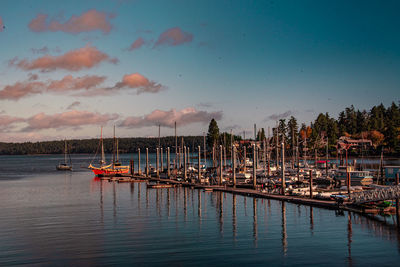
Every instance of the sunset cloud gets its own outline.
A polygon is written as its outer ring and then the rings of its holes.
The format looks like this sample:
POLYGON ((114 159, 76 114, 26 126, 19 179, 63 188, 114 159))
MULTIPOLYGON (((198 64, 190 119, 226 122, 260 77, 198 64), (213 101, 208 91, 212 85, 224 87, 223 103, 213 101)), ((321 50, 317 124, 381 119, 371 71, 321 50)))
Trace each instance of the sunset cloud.
POLYGON ((266 121, 271 120, 275 121, 281 119, 283 119, 293 114, 293 112, 289 110, 283 113, 277 114, 273 114, 269 116, 264 120, 266 121))
POLYGON ((144 76, 138 73, 134 73, 132 74, 128 74, 123 77, 122 81, 117 83, 114 88, 117 89, 128 88, 135 89, 137 94, 146 93, 157 93, 166 88, 163 85, 150 80, 144 76))
POLYGON ((0 32, 2 32, 4 28, 4 26, 2 18, 0 16, 0 32))
POLYGON ((69 105, 66 109, 72 109, 77 107, 80 106, 81 102, 79 101, 75 101, 69 105))
POLYGON ((2 131, 9 130, 11 127, 12 129, 13 124, 24 121, 24 119, 16 117, 5 115, 0 115, 0 131, 2 131))
POLYGON ((26 122, 28 126, 22 130, 25 131, 48 129, 56 129, 72 127, 75 128, 82 126, 93 125, 102 125, 106 124, 110 121, 115 120, 119 117, 117 114, 102 114, 95 112, 71 110, 66 112, 49 115, 42 113, 37 114, 27 119, 26 122))
POLYGON ((82 77, 78 77, 74 78, 72 75, 68 75, 66 76, 60 80, 54 80, 49 83, 47 87, 47 91, 52 92, 62 92, 78 90, 84 89, 88 90, 97 86, 104 82, 106 78, 105 76, 101 76, 93 75, 92 76, 88 75, 82 77))
POLYGON ((53 71, 58 69, 62 69, 72 71, 78 71, 82 69, 88 69, 96 66, 100 64, 101 62, 106 61, 116 64, 119 61, 115 58, 110 58, 107 54, 100 51, 95 47, 87 45, 87 46, 78 49, 72 50, 60 56, 56 56, 46 55, 30 61, 27 59, 19 60, 15 58, 9 61, 9 65, 18 67, 24 70, 33 70, 37 69, 43 72, 53 71))
POLYGON ((24 82, 17 82, 12 85, 8 85, 3 88, 0 92, 0 100, 13 100, 15 101, 27 96, 41 93, 46 86, 46 84, 41 82, 33 81, 26 81, 24 82))
POLYGON ((16 84, 5 86, 0 92, 0 100, 5 100, 5 99, 17 101, 21 98, 29 96, 46 92, 55 93, 65 93, 82 90, 89 90, 96 89, 106 78, 105 76, 89 75, 74 78, 73 76, 69 75, 65 76, 60 80, 49 80, 46 82, 42 82, 36 81, 39 77, 35 74, 31 74, 27 81, 19 82, 14 83, 16 84))
POLYGON ((131 51, 137 49, 138 49, 144 45, 145 43, 144 39, 140 37, 134 41, 131 45, 128 50, 131 51))
POLYGON ((182 31, 179 27, 175 27, 167 30, 161 34, 160 35, 154 46, 155 47, 163 45, 175 46, 190 42, 193 40, 193 35, 190 33, 182 31))
POLYGON ((203 111, 199 111, 192 107, 188 107, 179 111, 172 109, 168 111, 155 110, 149 114, 143 116, 135 117, 136 116, 129 117, 123 120, 119 125, 123 127, 130 128, 136 128, 152 126, 159 125, 166 127, 174 127, 175 122, 180 126, 196 123, 207 123, 213 118, 219 121, 222 117, 222 111, 212 112, 203 111))
POLYGON ((98 11, 94 9, 92 9, 78 16, 74 15, 68 20, 63 23, 56 19, 48 20, 48 14, 38 14, 28 25, 31 30, 35 32, 41 32, 50 31, 54 32, 59 31, 65 32, 67 33, 78 34, 82 32, 87 32, 99 30, 105 34, 109 33, 111 31, 112 27, 109 20, 115 17, 113 14, 98 11))

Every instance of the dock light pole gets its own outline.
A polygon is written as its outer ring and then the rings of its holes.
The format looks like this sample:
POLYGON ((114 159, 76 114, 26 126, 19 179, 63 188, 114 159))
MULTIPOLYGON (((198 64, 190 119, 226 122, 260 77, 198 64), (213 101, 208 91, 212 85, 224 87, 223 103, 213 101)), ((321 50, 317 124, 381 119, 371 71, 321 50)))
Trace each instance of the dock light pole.
POLYGON ((167 147, 167 175, 169 179, 170 177, 170 147, 167 147))
POLYGON ((222 145, 220 145, 220 167, 219 165, 220 169, 219 184, 220 185, 222 185, 223 177, 223 154, 222 145))
POLYGON ((257 145, 253 144, 253 186, 255 190, 257 189, 256 170, 257 166, 256 151, 256 146, 257 145))
POLYGON ((201 183, 201 148, 202 147, 198 146, 198 182, 201 183))
POLYGON ((148 148, 146 148, 146 177, 149 177, 149 167, 148 152, 148 148))
POLYGON ((243 169, 245 175, 246 172, 246 162, 247 158, 246 151, 246 147, 244 144, 244 168, 243 169))
POLYGON ((236 188, 236 148, 233 144, 232 147, 232 163, 233 179, 233 187, 236 188))
POLYGON ((285 179, 285 149, 284 142, 281 143, 282 149, 282 153, 281 151, 282 157, 282 168, 281 166, 282 174, 282 195, 285 195, 286 184, 285 179))
POLYGON ((141 165, 140 152, 140 148, 138 148, 138 175, 141 175, 141 165))

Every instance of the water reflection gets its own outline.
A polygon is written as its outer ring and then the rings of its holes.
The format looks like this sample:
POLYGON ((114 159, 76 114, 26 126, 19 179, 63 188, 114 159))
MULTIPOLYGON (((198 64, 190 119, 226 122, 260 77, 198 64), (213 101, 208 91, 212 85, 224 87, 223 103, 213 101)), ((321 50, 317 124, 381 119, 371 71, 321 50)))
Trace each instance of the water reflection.
POLYGON ((218 192, 217 193, 217 202, 219 214, 219 230, 221 235, 223 235, 223 223, 224 225, 223 216, 223 201, 222 192, 220 191, 218 192))
POLYGON ((314 233, 314 219, 313 208, 314 207, 310 206, 310 227, 311 235, 315 234, 314 233))
POLYGON ((253 198, 253 235, 256 248, 257 246, 257 199, 255 198, 253 198))
POLYGON ((347 238, 348 256, 348 262, 349 266, 351 266, 353 265, 352 258, 351 250, 352 240, 352 225, 351 214, 352 213, 348 212, 347 217, 347 238))
POLYGON ((236 240, 237 227, 236 216, 236 195, 233 195, 232 198, 232 223, 233 235, 235 242, 236 240))
POLYGON ((286 223, 286 203, 284 202, 281 203, 282 207, 282 251, 284 256, 288 255, 287 254, 287 240, 286 223))

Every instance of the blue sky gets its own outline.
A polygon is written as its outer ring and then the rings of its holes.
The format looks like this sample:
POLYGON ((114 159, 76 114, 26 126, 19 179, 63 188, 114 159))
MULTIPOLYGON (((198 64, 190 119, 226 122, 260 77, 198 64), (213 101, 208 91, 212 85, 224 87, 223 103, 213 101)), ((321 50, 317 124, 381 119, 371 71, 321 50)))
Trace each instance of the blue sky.
POLYGON ((173 135, 173 121, 178 121, 178 134, 196 135, 206 131, 211 117, 217 117, 220 129, 240 133, 251 130, 255 122, 259 128, 276 125, 270 116, 282 114, 292 114, 301 122, 309 123, 321 112, 328 112, 336 118, 340 111, 351 104, 360 109, 367 109, 382 102, 386 105, 399 100, 400 76, 400 20, 397 13, 400 7, 399 1, 152 1, 122 1, 4 1, 0 10, 1 23, 6 27, 0 32, 1 51, 0 80, 0 141, 20 141, 98 137, 100 125, 105 125, 105 135, 112 135, 112 125, 116 124, 118 136, 153 136, 159 134, 156 125, 162 124, 162 135, 173 135), (100 77, 103 82, 89 88, 49 88, 50 82, 59 81, 70 75, 70 79, 100 77), (71 52, 82 53, 88 51, 109 57, 90 66, 73 70, 69 60, 71 52), (46 69, 35 60, 50 58, 55 69, 46 69), (139 37, 145 44, 133 50, 128 49, 139 37), (40 14, 47 15, 45 21, 30 27, 40 14), (34 85, 32 93, 16 97, 15 90, 31 90, 34 85), (91 14, 104 19, 93 23, 91 14), (29 67, 22 67, 22 62, 28 62, 29 67), (73 16, 79 20, 69 24, 73 16), (111 62, 112 57, 118 59, 118 63, 111 62), (84 91, 92 96, 82 96, 84 91))

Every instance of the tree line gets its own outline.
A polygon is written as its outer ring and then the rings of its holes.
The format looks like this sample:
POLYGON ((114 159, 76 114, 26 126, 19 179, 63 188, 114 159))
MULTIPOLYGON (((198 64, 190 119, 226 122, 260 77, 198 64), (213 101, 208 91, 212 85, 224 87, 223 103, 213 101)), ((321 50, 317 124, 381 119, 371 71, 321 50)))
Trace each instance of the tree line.
MULTIPOLYGON (((16 155, 39 154, 60 154, 64 153, 65 144, 63 140, 58 141, 29 142, 21 143, 0 143, 0 155, 16 155)), ((164 148, 170 147, 171 152, 175 152, 175 145, 176 141, 174 136, 168 136, 170 137, 152 138, 139 137, 135 138, 118 138, 118 149, 120 153, 136 153, 139 147, 143 152, 147 148, 149 148, 149 152, 155 152, 159 145, 164 148)), ((72 140, 67 140, 68 153, 75 154, 83 153, 94 154, 99 148, 99 139, 76 139, 72 140)), ((183 137, 178 137, 177 140, 178 146, 185 146, 189 147, 190 151, 196 151, 199 145, 203 146, 203 136, 185 136, 183 137)), ((103 139, 105 153, 113 153, 114 147, 114 142, 112 137, 103 139)))

